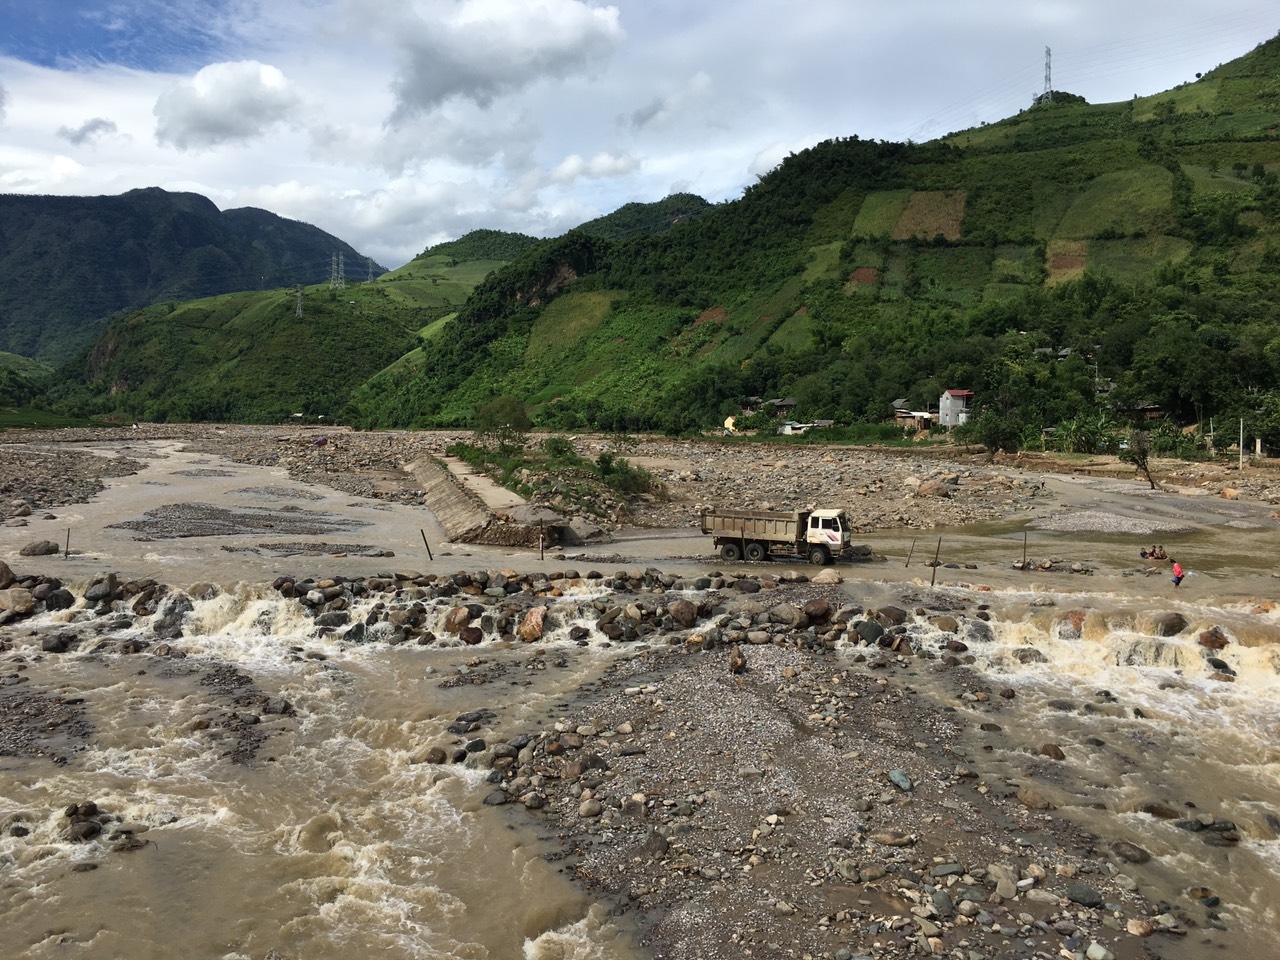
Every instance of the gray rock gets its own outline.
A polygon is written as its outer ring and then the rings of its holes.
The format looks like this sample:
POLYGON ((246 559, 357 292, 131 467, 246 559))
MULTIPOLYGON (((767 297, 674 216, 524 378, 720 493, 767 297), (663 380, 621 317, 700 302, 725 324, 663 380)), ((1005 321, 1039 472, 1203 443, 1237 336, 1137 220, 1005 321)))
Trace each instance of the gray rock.
POLYGON ((1166 612, 1152 617, 1152 630, 1154 635, 1160 637, 1168 637, 1175 636, 1183 632, 1188 627, 1188 622, 1182 614, 1175 612, 1166 612))
POLYGON ((1098 907, 1104 902, 1100 893, 1089 885, 1077 882, 1072 884, 1067 888, 1066 895, 1070 901, 1088 907, 1098 907))
POLYGON ((1136 844, 1122 840, 1111 843, 1111 849, 1119 858, 1129 863, 1139 864, 1148 862, 1151 858, 1150 853, 1136 844))
POLYGON ((938 890, 933 893, 931 900, 934 908, 938 916, 944 918, 948 918, 954 915, 955 911, 954 901, 948 892, 944 890, 938 890))
POLYGON ((855 632, 866 644, 871 645, 877 644, 885 632, 885 628, 879 623, 873 620, 864 620, 858 622, 854 627, 855 632))
POLYGON ((27 616, 34 612, 36 604, 36 600, 30 591, 22 587, 11 587, 0 591, 0 610, 7 610, 18 616, 27 616))
POLYGON ((115 573, 109 573, 90 585, 85 591, 84 598, 87 603, 97 603, 113 599, 118 591, 119 587, 115 573))
POLYGON ((984 621, 976 619, 966 619, 962 626, 963 639, 969 642, 987 643, 994 641, 994 632, 990 625, 984 621))
POLYGON ((43 540, 28 544, 20 549, 20 555, 26 557, 55 555, 60 552, 62 548, 55 542, 48 540, 43 540))
POLYGON ((909 776, 903 771, 899 769, 894 769, 889 772, 888 777, 893 784, 905 792, 909 792, 913 790, 914 785, 909 776))
POLYGON ((987 870, 988 878, 994 882, 996 894, 1005 899, 1010 899, 1016 896, 1018 875, 1017 869, 1007 864, 990 864, 987 870))

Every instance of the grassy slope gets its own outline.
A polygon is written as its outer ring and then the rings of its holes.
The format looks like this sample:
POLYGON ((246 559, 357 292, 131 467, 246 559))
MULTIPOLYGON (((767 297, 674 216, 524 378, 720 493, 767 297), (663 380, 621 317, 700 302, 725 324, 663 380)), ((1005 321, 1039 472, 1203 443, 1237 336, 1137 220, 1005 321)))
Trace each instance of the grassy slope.
MULTIPOLYGON (((1171 100, 1196 137, 1255 135, 1274 128, 1276 111, 1256 107, 1257 76, 1236 79, 1213 77, 1171 93, 1120 104, 1078 105, 1032 110, 1006 121, 954 136, 952 142, 967 149, 948 162, 910 168, 900 188, 867 192, 850 187, 814 213, 810 233, 812 244, 799 275, 778 286, 721 302, 722 322, 692 327, 694 313, 632 303, 617 293, 613 312, 597 313, 603 300, 593 299, 588 327, 569 320, 585 308, 572 293, 546 308, 533 336, 502 345, 503 369, 478 372, 446 407, 444 418, 464 418, 473 399, 497 392, 525 398, 534 409, 567 395, 607 398, 624 405, 674 379, 689 359, 744 364, 761 352, 797 350, 812 343, 816 322, 805 308, 806 285, 831 278, 844 284, 840 260, 842 241, 852 237, 890 237, 890 244, 862 243, 853 251, 853 264, 876 269, 876 283, 846 285, 849 295, 888 304, 906 297, 962 307, 1080 276, 1086 268, 1101 269, 1129 282, 1149 278, 1162 262, 1188 257, 1192 243, 1176 235, 1170 171, 1140 156, 1139 136, 1165 134, 1158 121, 1161 100, 1171 100), (939 234, 963 245, 935 248, 918 241, 939 234), (962 243, 984 231, 1004 241, 984 246, 962 243), (1204 111, 1237 110, 1234 116, 1205 118, 1204 111)), ((1277 143, 1194 142, 1181 135, 1171 138, 1182 155, 1197 162, 1188 168, 1196 194, 1230 190, 1249 196, 1257 188, 1230 173, 1232 162, 1280 164, 1277 143)))
MULTIPOLYGON (((646 276, 680 272, 668 257, 698 257, 705 282, 693 289, 656 285, 643 295, 591 276, 541 306, 533 320, 493 325, 493 338, 473 351, 485 361, 445 397, 417 373, 450 331, 450 320, 480 280, 537 241, 505 235, 502 257, 485 257, 486 236, 442 245, 376 282, 330 296, 321 288, 309 290, 306 322, 293 322, 291 291, 198 301, 161 316, 154 307, 116 326, 100 350, 97 385, 175 412, 262 417, 323 399, 329 410, 360 381, 359 402, 375 422, 408 423, 430 405, 437 422, 465 422, 477 403, 502 393, 521 398, 537 412, 565 400, 625 407, 649 402, 696 366, 713 362, 741 370, 811 346, 820 335, 838 342, 871 321, 890 322, 904 309, 964 310, 1101 270, 1125 281, 1147 281, 1162 263, 1190 258, 1195 249, 1179 230, 1170 155, 1189 179, 1194 200, 1226 193, 1251 203, 1259 188, 1247 173, 1256 164, 1278 170, 1280 46, 1170 92, 1116 104, 1041 107, 946 139, 951 151, 913 148, 905 160, 889 160, 878 182, 841 165, 841 147, 824 145, 791 159, 740 200, 703 211, 683 223, 630 204, 601 235, 629 236, 637 223, 662 222, 662 236, 617 247, 616 258, 642 257, 646 276), (713 224, 735 219, 744 242, 717 245, 713 224), (807 188, 827 198, 802 209, 791 201, 770 204, 771 193, 805 200, 807 188), (172 403, 175 390, 198 397, 199 403, 172 403), (828 298, 832 288, 843 291, 843 305, 828 298), (732 273, 739 259, 752 269, 732 273), (681 247, 685 235, 701 242, 681 247)), ((1229 263, 1252 269, 1278 228, 1250 213, 1256 235, 1225 253, 1229 263)))

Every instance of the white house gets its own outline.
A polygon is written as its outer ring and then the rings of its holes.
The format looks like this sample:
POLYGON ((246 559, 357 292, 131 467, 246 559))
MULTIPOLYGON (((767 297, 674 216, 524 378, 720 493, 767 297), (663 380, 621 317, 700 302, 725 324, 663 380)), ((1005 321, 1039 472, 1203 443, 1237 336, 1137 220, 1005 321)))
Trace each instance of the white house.
POLYGON ((962 390, 952 389, 944 392, 940 397, 938 419, 938 425, 949 428, 958 426, 967 422, 974 394, 971 390, 962 390))

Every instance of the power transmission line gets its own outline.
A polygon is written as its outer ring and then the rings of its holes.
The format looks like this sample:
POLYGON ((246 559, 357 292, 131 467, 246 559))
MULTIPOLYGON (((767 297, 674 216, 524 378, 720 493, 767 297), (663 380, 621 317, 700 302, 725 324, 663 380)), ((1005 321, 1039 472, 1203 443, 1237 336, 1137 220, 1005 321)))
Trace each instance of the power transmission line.
MULTIPOLYGON (((1196 22, 1179 22, 1168 30, 1089 45, 1082 50, 1068 50, 1066 64, 1067 78, 1059 77, 1059 85, 1074 92, 1087 85, 1131 76, 1139 83, 1156 68, 1202 58, 1204 65, 1197 72, 1206 72, 1249 51, 1259 44, 1258 36, 1265 36, 1258 14, 1250 12, 1196 22)), ((943 107, 910 126, 887 132, 887 141, 907 141, 947 135, 939 131, 962 129, 1014 115, 1025 106, 1025 89, 1038 66, 1026 61, 1015 67, 1015 73, 999 78, 979 89, 967 91, 963 98, 943 107)), ((1129 99, 1129 94, 1111 94, 1111 100, 1093 102, 1116 102, 1129 99)), ((1159 89, 1147 89, 1148 95, 1163 92, 1159 89)))

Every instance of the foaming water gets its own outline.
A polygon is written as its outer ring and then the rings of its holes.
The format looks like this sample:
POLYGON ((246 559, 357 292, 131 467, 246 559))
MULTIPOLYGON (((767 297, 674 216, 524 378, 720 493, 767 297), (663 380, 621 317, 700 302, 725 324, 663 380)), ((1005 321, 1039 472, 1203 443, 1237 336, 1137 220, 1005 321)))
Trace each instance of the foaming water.
MULTIPOLYGON (((1266 601, 1219 605, 1111 596, 1034 595, 1010 592, 985 597, 1003 612, 991 621, 993 640, 968 644, 974 667, 1007 695, 967 706, 975 731, 981 722, 996 722, 1000 735, 976 734, 989 760, 1013 783, 1028 786, 1109 843, 1123 839, 1151 853, 1152 860, 1139 864, 1113 858, 1114 868, 1136 878, 1147 895, 1174 904, 1200 925, 1221 922, 1239 936, 1264 944, 1264 932, 1280 918, 1280 638, 1275 610, 1266 601), (1238 827, 1239 844, 1214 846, 1221 833, 1201 827, 1224 821, 1238 827), (1206 887, 1223 902, 1211 912, 1187 893, 1195 887, 1206 887), (1067 763, 1052 760, 1047 744, 1063 750, 1067 763)), ((1201 928, 1196 934, 1210 941, 1216 932, 1201 928)), ((1186 956, 1197 956, 1189 937, 1186 956)))
POLYGON ((510 736, 545 717, 564 690, 597 673, 605 658, 587 655, 553 673, 529 665, 547 650, 409 647, 325 641, 298 604, 245 586, 193 603, 182 638, 168 643, 180 657, 128 656, 111 651, 143 628, 120 631, 59 656, 42 656, 34 635, 14 649, 25 662, 26 688, 81 701, 92 733, 62 767, 37 758, 4 758, 0 767, 0 957, 226 957, 337 960, 359 955, 383 958, 640 958, 624 929, 591 904, 542 853, 549 851, 520 817, 482 804, 487 770, 463 764, 440 766, 422 762, 428 746, 461 742, 445 729, 461 712, 492 709, 492 728, 468 736, 510 736), (92 843, 70 841, 65 807, 89 800, 117 819, 92 843), (234 762, 247 730, 260 738, 247 763, 234 762), (286 702, 287 713, 261 712, 263 697, 286 702), (455 683, 467 663, 484 682, 455 683), (248 728, 232 721, 258 716, 248 728))

